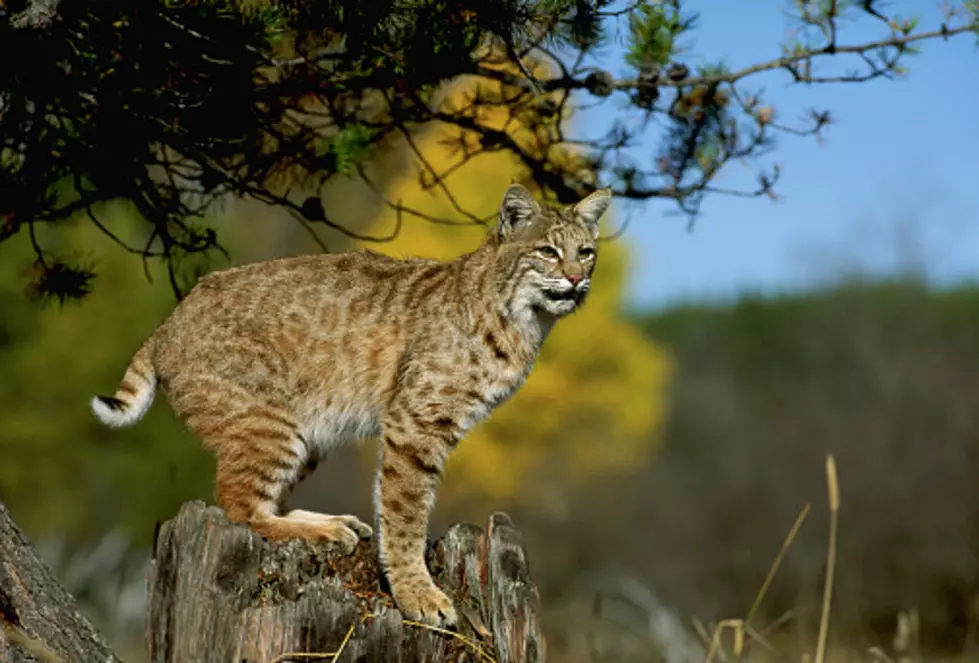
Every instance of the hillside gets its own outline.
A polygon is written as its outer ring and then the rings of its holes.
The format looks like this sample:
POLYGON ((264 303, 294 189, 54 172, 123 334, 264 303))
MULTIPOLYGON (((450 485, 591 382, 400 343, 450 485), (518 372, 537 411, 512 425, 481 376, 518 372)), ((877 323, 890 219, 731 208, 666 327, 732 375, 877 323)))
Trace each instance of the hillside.
POLYGON ((825 494, 822 462, 827 451, 836 455, 842 483, 840 570, 835 614, 837 627, 856 638, 893 634, 899 611, 918 609, 926 640, 943 649, 960 652, 977 628, 976 599, 979 595, 979 483, 974 479, 979 454, 979 286, 936 292, 914 282, 856 283, 808 295, 744 298, 731 306, 683 306, 635 320, 650 338, 673 352, 676 370, 670 389, 662 455, 632 481, 630 499, 642 513, 647 528, 656 532, 623 563, 640 565, 648 582, 685 612, 703 617, 743 616, 793 520, 806 502, 814 509, 781 570, 766 606, 770 619, 791 608, 803 608, 800 625, 816 617, 806 610, 819 595, 825 546, 825 494))

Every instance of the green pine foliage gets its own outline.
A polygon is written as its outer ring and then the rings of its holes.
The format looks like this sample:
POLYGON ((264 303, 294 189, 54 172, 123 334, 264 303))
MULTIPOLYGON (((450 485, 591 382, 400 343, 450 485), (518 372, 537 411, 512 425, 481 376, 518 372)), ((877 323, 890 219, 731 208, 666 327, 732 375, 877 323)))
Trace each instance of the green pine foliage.
MULTIPOLYGON (((829 124, 830 114, 821 110, 797 126, 775 121, 774 105, 743 86, 754 75, 778 70, 795 82, 864 81, 904 72, 904 60, 926 38, 950 37, 976 29, 978 14, 973 0, 948 4, 941 32, 907 17, 887 16, 872 2, 798 2, 788 13, 802 28, 768 60, 733 72, 715 64, 700 66, 690 49, 698 18, 679 0, 323 0, 150 0, 140 3, 75 3, 28 0, 24 11, 0 10, 0 235, 0 242, 78 218, 99 228, 105 203, 122 200, 134 205, 133 223, 146 242, 123 248, 166 264, 170 286, 181 295, 223 247, 221 237, 204 222, 217 204, 237 195, 282 208, 312 233, 328 228, 356 236, 359 231, 320 213, 321 205, 303 203, 329 181, 369 176, 370 165, 413 151, 404 142, 437 122, 458 130, 460 162, 493 151, 513 155, 520 165, 518 176, 560 202, 574 201, 598 185, 609 185, 618 197, 635 201, 666 199, 692 220, 705 196, 720 192, 771 198, 780 171, 767 157, 778 134, 817 135, 829 124), (505 87, 503 98, 488 98, 477 90, 466 101, 449 103, 440 91, 466 76, 505 87), (569 122, 570 108, 605 104, 614 120, 605 136, 569 122), (838 53, 835 40, 856 19, 878 26, 882 38, 838 53), (712 184, 728 163, 749 161, 757 167, 757 180, 719 188, 712 184), (625 42, 621 61, 610 61, 605 48, 613 39, 625 42), (824 74, 812 64, 838 62, 841 70, 824 74), (504 123, 487 121, 501 107, 509 116, 504 123), (566 155, 573 152, 580 167, 568 170, 566 155), (518 134, 523 130, 536 134, 532 146, 518 134), (634 150, 644 139, 653 149, 634 150)), ((93 288, 93 269, 35 241, 31 294, 56 301, 84 298, 93 288)), ((445 176, 414 158, 417 175, 433 186, 445 176)), ((457 210, 445 223, 467 218, 469 210, 457 210)))

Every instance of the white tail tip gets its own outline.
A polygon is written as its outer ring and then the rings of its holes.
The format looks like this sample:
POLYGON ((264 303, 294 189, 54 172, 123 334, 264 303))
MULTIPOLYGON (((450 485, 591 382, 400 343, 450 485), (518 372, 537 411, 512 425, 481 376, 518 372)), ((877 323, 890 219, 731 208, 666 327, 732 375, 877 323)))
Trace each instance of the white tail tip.
POLYGON ((113 428, 118 428, 130 426, 138 422, 149 408, 153 400, 155 390, 150 386, 137 393, 131 402, 127 402, 115 397, 96 396, 91 400, 90 405, 93 412, 102 423, 113 428))

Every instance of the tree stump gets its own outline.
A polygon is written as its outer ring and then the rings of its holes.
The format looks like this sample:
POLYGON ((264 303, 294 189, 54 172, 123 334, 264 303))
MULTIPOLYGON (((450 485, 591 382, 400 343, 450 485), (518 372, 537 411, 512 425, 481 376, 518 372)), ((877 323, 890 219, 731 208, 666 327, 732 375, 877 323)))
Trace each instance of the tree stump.
POLYGON ((14 663, 67 661, 72 662, 117 663, 117 659, 105 641, 79 611, 75 600, 57 583, 24 534, 11 519, 4 505, 0 503, 0 661, 14 663))
POLYGON ((160 526, 150 571, 147 632, 150 660, 154 663, 265 663, 314 660, 369 663, 460 662, 536 663, 545 661, 545 645, 537 617, 539 596, 530 576, 520 536, 505 513, 494 513, 485 532, 474 525, 456 524, 428 552, 428 564, 438 585, 454 600, 461 619, 455 633, 435 630, 404 620, 385 590, 374 541, 362 541, 353 554, 345 557, 328 544, 314 545, 299 540, 270 543, 245 526, 229 522, 220 509, 195 501, 184 504, 177 516, 160 526))

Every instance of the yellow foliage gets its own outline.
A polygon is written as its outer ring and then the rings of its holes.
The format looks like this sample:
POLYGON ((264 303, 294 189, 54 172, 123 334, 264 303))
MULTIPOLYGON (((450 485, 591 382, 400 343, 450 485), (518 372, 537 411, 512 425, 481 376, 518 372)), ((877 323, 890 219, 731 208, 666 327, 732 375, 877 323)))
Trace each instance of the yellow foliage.
MULTIPOLYGON (((446 484, 440 495, 484 494, 500 501, 531 498, 542 490, 569 490, 578 482, 610 472, 624 471, 645 463, 656 445, 658 428, 664 418, 665 390, 671 364, 665 350, 649 342, 623 317, 620 307, 626 273, 628 251, 622 240, 602 244, 591 293, 583 309, 558 324, 544 346, 541 357, 524 386, 468 435, 450 461, 446 484)), ((505 187, 522 172, 514 158, 499 152, 477 156, 445 178, 446 185, 462 208, 483 219, 494 214, 505 187)), ((478 246, 488 229, 479 225, 443 225, 409 218, 403 231, 393 242, 371 247, 394 256, 418 255, 446 260, 478 246)), ((407 173, 389 186, 388 198, 438 218, 466 221, 439 187, 423 187, 414 173, 407 173)), ((419 150, 436 172, 443 172, 461 158, 446 139, 454 130, 439 126, 417 140, 419 150)), ((380 233, 395 224, 394 213, 386 209, 374 222, 373 230, 380 233)))

